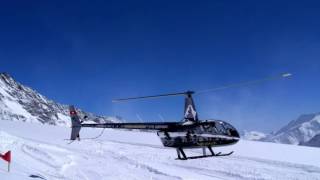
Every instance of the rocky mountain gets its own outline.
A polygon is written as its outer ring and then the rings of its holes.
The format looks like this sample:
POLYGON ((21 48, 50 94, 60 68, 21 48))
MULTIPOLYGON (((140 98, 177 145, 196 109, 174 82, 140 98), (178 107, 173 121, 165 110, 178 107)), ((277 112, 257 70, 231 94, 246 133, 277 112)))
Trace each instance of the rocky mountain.
MULTIPOLYGON (((21 84, 13 79, 9 74, 5 73, 0 73, 0 120, 20 121, 38 123, 55 125, 70 126, 70 121, 68 109, 68 105, 64 105, 60 104, 48 99, 34 90, 28 87, 21 84)), ((107 117, 99 116, 77 109, 80 117, 88 116, 87 120, 97 122, 118 122, 120 119, 113 117, 107 117)))
POLYGON ((287 125, 285 126, 275 133, 267 137, 265 140, 275 142, 289 144, 294 144, 298 145, 299 144, 306 145, 310 144, 308 142, 312 143, 316 142, 316 140, 320 138, 319 136, 320 132, 320 113, 315 113, 313 114, 308 114, 302 115, 297 119, 292 121, 287 125))
POLYGON ((310 146, 315 147, 320 147, 320 134, 318 134, 312 138, 308 141, 306 142, 300 143, 300 145, 310 146))

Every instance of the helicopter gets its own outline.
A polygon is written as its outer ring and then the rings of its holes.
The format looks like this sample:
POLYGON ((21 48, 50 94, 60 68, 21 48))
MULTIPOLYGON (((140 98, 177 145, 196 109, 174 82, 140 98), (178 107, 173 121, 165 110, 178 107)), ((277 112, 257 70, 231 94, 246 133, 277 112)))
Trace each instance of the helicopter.
POLYGON ((121 102, 125 101, 164 97, 171 96, 184 96, 185 100, 184 107, 184 113, 183 120, 178 122, 155 122, 133 123, 93 123, 89 124, 83 123, 78 115, 74 106, 70 104, 69 108, 72 125, 72 128, 70 140, 73 141, 77 139, 80 140, 79 135, 81 128, 87 127, 92 128, 104 128, 149 130, 156 131, 164 147, 175 148, 177 153, 177 160, 182 160, 202 158, 218 156, 229 156, 234 152, 222 153, 221 152, 215 153, 212 148, 215 147, 232 145, 236 143, 240 140, 239 132, 230 124, 224 121, 214 119, 200 120, 198 117, 198 113, 193 99, 193 95, 220 90, 228 88, 254 84, 275 79, 290 77, 293 74, 287 73, 269 77, 257 80, 233 84, 221 87, 196 92, 194 91, 188 91, 176 93, 164 94, 129 98, 117 99, 113 100, 113 102, 121 102), (204 154, 200 156, 187 156, 183 149, 190 149, 192 148, 202 148, 204 154), (209 149, 210 154, 206 154, 206 149, 209 149))

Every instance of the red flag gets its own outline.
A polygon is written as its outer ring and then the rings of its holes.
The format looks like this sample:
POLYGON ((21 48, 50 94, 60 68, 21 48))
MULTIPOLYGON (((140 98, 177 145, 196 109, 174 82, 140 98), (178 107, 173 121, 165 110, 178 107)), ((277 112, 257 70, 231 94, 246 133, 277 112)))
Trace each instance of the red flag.
POLYGON ((9 151, 4 154, 5 155, 0 154, 0 157, 4 160, 10 163, 11 161, 11 151, 9 151))

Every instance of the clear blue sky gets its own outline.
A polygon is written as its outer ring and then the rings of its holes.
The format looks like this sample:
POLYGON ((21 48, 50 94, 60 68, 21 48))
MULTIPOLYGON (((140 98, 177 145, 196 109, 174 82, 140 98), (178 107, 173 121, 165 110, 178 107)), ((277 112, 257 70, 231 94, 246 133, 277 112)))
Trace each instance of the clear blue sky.
POLYGON ((284 81, 275 81, 253 86, 231 89, 195 97, 200 118, 218 118, 230 122, 240 129, 268 131, 276 130, 300 114, 320 111, 320 82, 320 6, 319 1, 211 1, 59 1, 13 1, 1 1, 0 10, 0 70, 10 73, 15 79, 35 89, 49 98, 64 104, 74 104, 82 109, 102 115, 119 115, 132 120, 137 120, 137 114, 145 121, 158 120, 162 117, 172 120, 181 120, 183 99, 178 97, 122 104, 112 104, 111 99, 115 98, 157 94, 188 90, 201 90, 231 83, 257 79, 284 72, 290 72, 295 75, 292 79, 284 81))

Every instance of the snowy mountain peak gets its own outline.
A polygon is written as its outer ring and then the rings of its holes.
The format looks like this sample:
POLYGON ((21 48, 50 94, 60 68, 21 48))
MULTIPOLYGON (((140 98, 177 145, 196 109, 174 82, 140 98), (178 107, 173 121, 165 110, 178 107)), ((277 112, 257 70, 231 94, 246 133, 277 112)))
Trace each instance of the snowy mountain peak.
POLYGON ((246 140, 251 140, 258 141, 263 139, 267 137, 267 135, 261 132, 255 131, 247 131, 245 130, 242 134, 242 138, 246 140))
MULTIPOLYGON (((68 106, 60 104, 48 99, 44 96, 32 89, 28 87, 23 85, 16 81, 7 73, 0 73, 0 120, 5 120, 20 121, 38 123, 67 126, 70 126, 70 121, 68 109, 68 106)), ((88 116, 88 120, 98 122, 115 122, 119 119, 112 117, 107 117, 97 116, 91 113, 85 112, 79 109, 78 109, 80 117, 88 116)))
POLYGON ((4 72, 0 72, 0 75, 3 80, 11 80, 12 82, 13 79, 8 73, 4 72))
POLYGON ((304 114, 299 117, 298 118, 298 119, 292 121, 287 125, 279 130, 275 135, 277 135, 287 131, 295 128, 306 122, 307 122, 314 118, 317 114, 304 114))
POLYGON ((318 134, 320 134, 320 113, 316 113, 312 114, 308 114, 302 115, 297 119, 290 122, 289 124, 282 128, 272 136, 271 136, 266 140, 270 141, 282 143, 293 144, 304 144, 304 143, 309 141, 310 140, 318 134))

